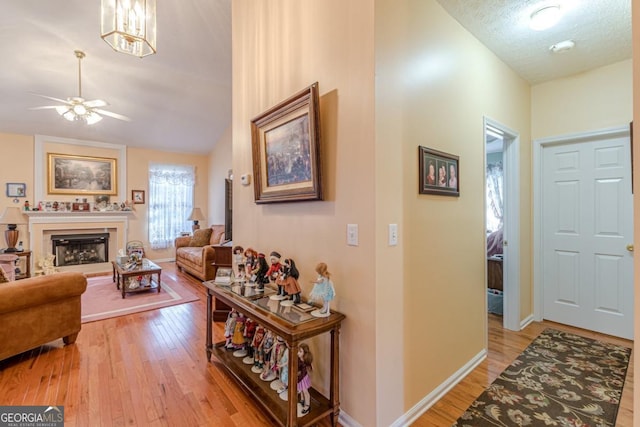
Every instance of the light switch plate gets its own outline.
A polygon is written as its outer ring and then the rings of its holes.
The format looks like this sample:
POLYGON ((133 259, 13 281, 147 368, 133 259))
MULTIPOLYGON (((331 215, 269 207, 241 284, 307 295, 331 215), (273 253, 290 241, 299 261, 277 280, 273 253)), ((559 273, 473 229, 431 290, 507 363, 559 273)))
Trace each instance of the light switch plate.
POLYGON ((396 246, 398 243, 398 225, 396 224, 389 224, 388 229, 388 242, 389 246, 396 246))
POLYGON ((358 225, 356 224, 347 224, 347 244, 350 246, 358 246, 358 225))

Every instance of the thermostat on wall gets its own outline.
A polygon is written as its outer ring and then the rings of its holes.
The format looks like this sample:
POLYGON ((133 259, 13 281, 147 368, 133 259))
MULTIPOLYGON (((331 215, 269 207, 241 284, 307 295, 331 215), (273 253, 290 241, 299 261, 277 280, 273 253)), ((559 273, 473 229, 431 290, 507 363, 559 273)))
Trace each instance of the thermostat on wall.
POLYGON ((251 180, 250 179, 250 174, 244 174, 242 175, 241 176, 241 184, 245 186, 247 186, 249 185, 251 180))

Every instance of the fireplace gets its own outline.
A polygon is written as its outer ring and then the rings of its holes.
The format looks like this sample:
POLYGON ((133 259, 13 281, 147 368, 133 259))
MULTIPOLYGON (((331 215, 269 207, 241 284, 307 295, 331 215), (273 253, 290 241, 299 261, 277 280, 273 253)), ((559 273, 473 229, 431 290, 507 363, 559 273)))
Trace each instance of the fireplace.
POLYGON ((109 261, 109 233, 92 233, 90 234, 77 234, 51 235, 52 247, 52 252, 55 256, 55 267, 89 264, 104 263, 109 261))

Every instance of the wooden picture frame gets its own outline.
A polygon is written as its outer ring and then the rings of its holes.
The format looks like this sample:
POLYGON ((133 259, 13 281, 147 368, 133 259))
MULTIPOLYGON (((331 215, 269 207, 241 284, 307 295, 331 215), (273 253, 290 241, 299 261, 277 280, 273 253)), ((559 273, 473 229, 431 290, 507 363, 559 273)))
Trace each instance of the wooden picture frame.
POLYGON ((459 168, 459 157, 454 155, 431 149, 419 145, 419 194, 430 194, 459 197, 460 193, 459 188, 460 179, 459 168))
POLYGON ((111 158, 70 155, 54 153, 48 153, 48 170, 47 174, 48 188, 48 194, 85 195, 117 195, 117 159, 111 158))
POLYGON ((132 202, 135 204, 144 204, 145 202, 145 191, 143 190, 132 190, 132 202))
POLYGON ((258 116, 251 121, 254 183, 254 197, 257 204, 277 202, 322 200, 323 195, 322 186, 320 127, 319 116, 319 96, 318 83, 316 82, 258 116))
POLYGON ((6 196, 9 197, 26 197, 26 184, 24 183, 6 183, 6 196))

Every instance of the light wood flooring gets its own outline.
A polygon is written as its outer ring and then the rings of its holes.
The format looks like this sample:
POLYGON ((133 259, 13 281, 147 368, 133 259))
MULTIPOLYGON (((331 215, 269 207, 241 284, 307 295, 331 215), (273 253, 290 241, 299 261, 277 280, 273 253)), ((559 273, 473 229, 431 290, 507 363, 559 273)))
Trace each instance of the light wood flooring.
MULTIPOLYGON (((523 331, 516 332, 507 330, 502 328, 502 317, 489 314, 489 348, 488 357, 479 366, 425 413, 414 423, 413 427, 451 426, 466 409, 533 340, 545 329, 549 327, 578 334, 586 337, 629 347, 633 347, 633 342, 601 334, 551 322, 535 322, 526 327, 523 331)), ((631 361, 627 374, 616 424, 617 427, 633 427, 633 362, 631 361)))
MULTIPOLYGON (((213 358, 211 363, 207 362, 205 347, 206 294, 199 280, 177 271, 173 263, 163 263, 163 279, 166 275, 181 281, 199 295, 200 301, 84 324, 75 345, 64 347, 60 340, 0 362, 0 405, 63 405, 65 409, 65 426, 270 426, 275 425, 240 388, 213 358)), ((535 324, 518 333, 502 330, 500 317, 489 315, 489 357, 464 380, 414 423, 415 427, 434 426, 450 426, 497 375, 547 326, 573 331, 577 329, 549 323, 535 324)), ((617 427, 632 426, 632 365, 627 377, 617 427)), ((589 332, 577 331, 583 335, 627 345, 632 343, 589 332)), ((223 337, 222 324, 216 324, 214 331, 216 342, 223 337)), ((318 425, 324 427, 330 425, 328 418, 318 425)))

